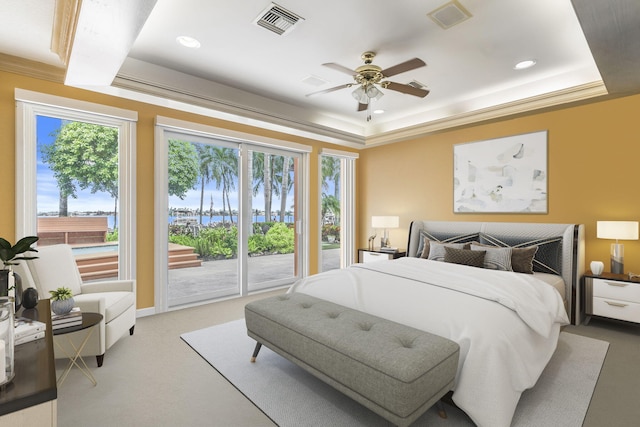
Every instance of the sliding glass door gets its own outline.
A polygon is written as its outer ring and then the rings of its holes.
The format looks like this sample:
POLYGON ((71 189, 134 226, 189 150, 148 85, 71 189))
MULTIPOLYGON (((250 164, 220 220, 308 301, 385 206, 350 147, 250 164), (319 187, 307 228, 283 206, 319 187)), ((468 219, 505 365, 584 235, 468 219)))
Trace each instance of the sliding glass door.
POLYGON ((238 245, 238 150, 237 145, 214 140, 182 136, 168 140, 168 189, 167 200, 168 224, 167 257, 168 279, 167 293, 169 305, 174 306, 237 294, 239 290, 237 249, 238 245))
POLYGON ((253 291, 291 283, 298 275, 296 252, 297 244, 296 222, 298 217, 297 201, 297 173, 299 162, 299 154, 255 148, 248 149, 251 186, 249 197, 249 211, 251 215, 251 225, 249 229, 247 266, 248 290, 253 291))
POLYGON ((158 291, 156 305, 168 309, 290 284, 300 275, 300 251, 299 216, 301 153, 273 147, 264 147, 250 142, 197 132, 160 129, 158 134, 162 139, 156 149, 156 164, 163 166, 157 173, 156 192, 157 196, 156 233, 165 244, 156 249, 157 277, 161 284, 166 283, 158 291))
POLYGON ((326 271, 348 267, 354 262, 355 244, 355 161, 357 154, 327 149, 323 149, 320 158, 320 255, 319 259, 320 271, 326 271))

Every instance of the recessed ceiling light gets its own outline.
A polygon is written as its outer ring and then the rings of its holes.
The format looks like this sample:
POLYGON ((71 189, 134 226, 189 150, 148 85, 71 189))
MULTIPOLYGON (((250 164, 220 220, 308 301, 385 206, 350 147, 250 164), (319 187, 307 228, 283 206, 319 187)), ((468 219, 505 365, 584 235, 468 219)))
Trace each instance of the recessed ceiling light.
POLYGON ((376 109, 378 110, 374 110, 373 113, 376 114, 383 114, 385 111, 381 109, 376 109))
POLYGON ((535 65, 536 63, 536 61, 532 59, 533 60, 526 60, 519 62, 514 66, 514 70, 521 70, 529 68, 535 65))
POLYGON ((196 39, 192 37, 186 36, 178 36, 176 39, 177 42, 183 46, 190 48, 198 48, 201 46, 200 42, 196 39))

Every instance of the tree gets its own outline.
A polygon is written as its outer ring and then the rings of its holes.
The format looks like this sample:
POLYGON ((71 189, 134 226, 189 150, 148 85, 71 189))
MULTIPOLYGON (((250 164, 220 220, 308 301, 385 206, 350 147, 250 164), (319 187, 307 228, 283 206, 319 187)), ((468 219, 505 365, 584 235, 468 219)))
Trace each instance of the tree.
POLYGON ((271 155, 265 152, 263 157, 264 161, 264 165, 263 170, 264 175, 263 182, 264 195, 265 211, 265 221, 270 221, 271 219, 272 188, 272 174, 271 159, 271 155))
POLYGON ((235 179, 238 173, 238 161, 237 150, 231 148, 219 147, 212 147, 212 177, 216 182, 216 189, 220 189, 222 183, 223 213, 223 223, 225 216, 225 201, 229 211, 231 224, 233 222, 233 211, 230 204, 229 194, 231 190, 235 189, 235 179))
POLYGON ((205 186, 212 179, 214 164, 214 147, 206 144, 194 144, 199 158, 199 175, 201 187, 200 192, 200 203, 199 222, 202 226, 204 196, 205 186))
POLYGON ((334 197, 339 199, 339 195, 340 189, 339 187, 340 181, 341 162, 339 158, 330 156, 322 156, 322 162, 321 166, 322 174, 322 189, 328 190, 329 187, 328 182, 333 180, 334 186, 334 197))
POLYGON ((293 180, 290 179, 290 174, 293 170, 293 165, 292 158, 287 156, 277 156, 274 162, 274 167, 278 172, 273 176, 274 184, 274 191, 280 198, 280 214, 279 221, 284 223, 285 219, 287 196, 293 184, 293 180))
POLYGON ((54 142, 42 148, 43 162, 49 164, 57 181, 60 193, 59 216, 68 216, 68 210, 67 203, 68 197, 77 198, 77 189, 90 189, 91 193, 106 192, 114 199, 114 213, 117 213, 118 189, 118 128, 80 122, 67 122, 56 131, 54 142))
POLYGON ((187 141, 169 140, 168 155, 168 191, 169 195, 178 197, 182 200, 186 197, 188 190, 195 188, 198 179, 199 165, 198 154, 193 144, 187 141))

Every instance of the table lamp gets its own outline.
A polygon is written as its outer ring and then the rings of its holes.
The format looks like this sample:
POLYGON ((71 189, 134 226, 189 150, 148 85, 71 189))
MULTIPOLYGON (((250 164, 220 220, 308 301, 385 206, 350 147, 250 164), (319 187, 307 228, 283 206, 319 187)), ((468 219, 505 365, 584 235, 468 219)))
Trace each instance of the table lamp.
POLYGON ((372 227, 377 229, 380 228, 384 229, 383 237, 381 237, 381 248, 385 248, 390 246, 388 235, 388 229, 393 228, 399 228, 399 216, 372 216, 372 227))
POLYGON ((615 239, 616 243, 611 243, 611 253, 610 257, 611 263, 611 272, 617 274, 623 274, 624 270, 624 245, 618 242, 620 240, 638 240, 639 236, 638 221, 597 221, 597 238, 608 239, 615 239))

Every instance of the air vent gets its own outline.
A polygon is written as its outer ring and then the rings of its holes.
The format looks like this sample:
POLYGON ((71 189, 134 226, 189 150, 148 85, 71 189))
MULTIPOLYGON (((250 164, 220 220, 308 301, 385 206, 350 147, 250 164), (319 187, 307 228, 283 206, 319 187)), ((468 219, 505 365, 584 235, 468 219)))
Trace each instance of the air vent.
POLYGON ((302 17, 272 2, 264 11, 260 13, 254 21, 255 24, 275 33, 279 35, 284 35, 292 31, 300 20, 305 20, 302 17))
POLYGON ((444 29, 450 28, 472 17, 471 13, 467 10, 456 0, 452 0, 431 12, 427 15, 435 22, 444 29))
POLYGON ((312 86, 318 87, 323 85, 329 83, 329 82, 319 77, 312 75, 306 77, 301 81, 312 86))

